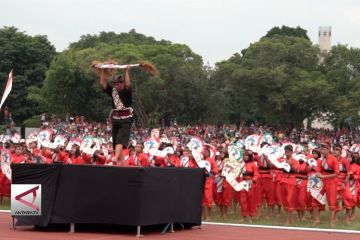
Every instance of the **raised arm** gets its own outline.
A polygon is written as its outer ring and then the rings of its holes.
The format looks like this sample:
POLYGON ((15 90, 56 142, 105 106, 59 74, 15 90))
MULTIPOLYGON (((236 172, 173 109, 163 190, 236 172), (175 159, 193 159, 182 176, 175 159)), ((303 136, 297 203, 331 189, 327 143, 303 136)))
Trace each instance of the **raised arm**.
POLYGON ((129 73, 131 67, 128 65, 125 69, 125 74, 124 72, 125 78, 124 77, 125 82, 124 82, 125 84, 125 89, 129 90, 131 86, 131 83, 129 73))
POLYGON ((106 89, 107 81, 105 76, 104 69, 100 69, 101 73, 100 74, 100 86, 103 87, 101 88, 105 90, 106 89))

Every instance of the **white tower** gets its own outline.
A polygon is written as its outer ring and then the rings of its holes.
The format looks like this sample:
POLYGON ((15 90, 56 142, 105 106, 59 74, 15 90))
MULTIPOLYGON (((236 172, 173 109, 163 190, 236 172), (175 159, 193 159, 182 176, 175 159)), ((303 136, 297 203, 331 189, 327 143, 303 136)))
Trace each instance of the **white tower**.
POLYGON ((319 29, 318 41, 319 47, 321 51, 329 52, 331 48, 331 34, 332 34, 331 30, 331 26, 320 26, 319 29))

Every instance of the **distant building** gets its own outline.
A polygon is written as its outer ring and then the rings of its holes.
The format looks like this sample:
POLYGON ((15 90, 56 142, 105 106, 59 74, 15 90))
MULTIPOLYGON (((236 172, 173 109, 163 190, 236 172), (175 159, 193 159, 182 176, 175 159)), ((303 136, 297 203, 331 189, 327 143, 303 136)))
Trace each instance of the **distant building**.
POLYGON ((319 47, 321 51, 329 52, 331 48, 331 39, 332 31, 331 26, 320 26, 319 28, 318 37, 318 41, 319 47))
MULTIPOLYGON (((319 27, 318 38, 318 44, 320 49, 322 53, 328 53, 331 49, 331 42, 332 30, 331 26, 321 26, 319 27)), ((306 118, 303 122, 305 128, 309 128, 310 127, 315 128, 334 129, 334 128, 331 123, 317 118, 310 122, 306 118)), ((324 54, 320 54, 319 59, 319 64, 323 63, 324 58, 324 54)), ((324 116, 327 114, 323 113, 321 114, 324 116)))

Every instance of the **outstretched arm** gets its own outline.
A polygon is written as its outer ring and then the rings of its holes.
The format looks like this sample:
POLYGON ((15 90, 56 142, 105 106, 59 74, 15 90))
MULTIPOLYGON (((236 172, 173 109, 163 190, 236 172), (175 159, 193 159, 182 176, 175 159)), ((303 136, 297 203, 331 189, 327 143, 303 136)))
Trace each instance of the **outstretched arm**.
POLYGON ((100 74, 100 84, 102 88, 103 89, 105 90, 106 89, 107 81, 105 76, 104 69, 100 69, 101 73, 100 74))
POLYGON ((129 65, 125 68, 125 72, 124 76, 125 74, 125 80, 124 78, 125 82, 125 87, 128 91, 130 89, 131 85, 131 83, 129 73, 131 67, 129 65))

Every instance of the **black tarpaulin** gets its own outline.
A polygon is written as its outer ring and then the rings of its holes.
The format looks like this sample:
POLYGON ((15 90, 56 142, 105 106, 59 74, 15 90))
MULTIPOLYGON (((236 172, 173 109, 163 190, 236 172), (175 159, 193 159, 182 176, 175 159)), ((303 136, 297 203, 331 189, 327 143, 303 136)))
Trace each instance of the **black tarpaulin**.
POLYGON ((116 224, 132 226, 144 226, 175 222, 197 225, 201 225, 201 205, 203 193, 204 173, 202 169, 179 168, 135 168, 76 165, 60 165, 18 164, 13 166, 12 184, 42 184, 42 215, 38 217, 17 217, 17 225, 36 225, 45 227, 51 223, 84 223, 107 224, 116 224))

